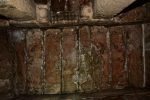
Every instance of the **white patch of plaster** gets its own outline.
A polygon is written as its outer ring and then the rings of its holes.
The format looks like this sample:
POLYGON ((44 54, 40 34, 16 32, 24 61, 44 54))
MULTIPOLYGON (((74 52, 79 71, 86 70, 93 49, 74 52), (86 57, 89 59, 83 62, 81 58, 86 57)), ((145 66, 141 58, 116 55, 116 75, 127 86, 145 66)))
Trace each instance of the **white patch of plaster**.
POLYGON ((85 19, 92 19, 93 17, 93 13, 92 4, 91 1, 88 5, 84 5, 82 8, 81 12, 81 16, 85 19))
POLYGON ((16 42, 20 42, 25 39, 25 35, 23 31, 24 30, 14 30, 16 31, 12 31, 14 32, 9 34, 12 34, 13 38, 13 41, 16 42))
POLYGON ((76 64, 76 51, 74 49, 71 54, 66 57, 69 59, 71 60, 69 62, 74 65, 76 64))

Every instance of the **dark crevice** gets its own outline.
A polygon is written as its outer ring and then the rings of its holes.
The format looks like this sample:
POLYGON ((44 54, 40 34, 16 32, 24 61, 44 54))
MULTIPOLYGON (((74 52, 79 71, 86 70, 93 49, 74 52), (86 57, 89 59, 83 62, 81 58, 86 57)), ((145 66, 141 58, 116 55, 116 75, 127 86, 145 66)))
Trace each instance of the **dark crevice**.
POLYGON ((125 13, 131 10, 141 6, 149 2, 150 2, 149 0, 138 0, 136 1, 126 8, 120 13, 125 13))
POLYGON ((47 1, 49 0, 33 0, 36 2, 34 3, 41 4, 47 4, 47 1))
POLYGON ((0 15, 0 19, 8 20, 10 19, 4 16, 0 15))

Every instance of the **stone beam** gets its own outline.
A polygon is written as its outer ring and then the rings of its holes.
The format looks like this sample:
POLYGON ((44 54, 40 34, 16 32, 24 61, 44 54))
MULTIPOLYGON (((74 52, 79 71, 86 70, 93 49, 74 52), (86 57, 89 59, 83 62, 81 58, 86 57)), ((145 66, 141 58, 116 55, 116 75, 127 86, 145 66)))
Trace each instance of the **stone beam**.
POLYGON ((109 18, 114 16, 119 13, 124 9, 137 0, 95 0, 94 3, 94 17, 100 17, 109 18))
POLYGON ((0 15, 2 15, 8 18, 16 20, 27 20, 36 19, 36 9, 35 4, 33 0, 0 0, 0 15))

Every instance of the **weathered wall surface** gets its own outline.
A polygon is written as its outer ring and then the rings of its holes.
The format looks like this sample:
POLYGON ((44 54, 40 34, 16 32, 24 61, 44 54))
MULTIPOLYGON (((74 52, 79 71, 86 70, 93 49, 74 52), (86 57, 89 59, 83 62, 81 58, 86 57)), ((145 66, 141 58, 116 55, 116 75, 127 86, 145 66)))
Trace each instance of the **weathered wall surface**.
POLYGON ((143 69, 144 71, 142 54, 143 50, 141 49, 143 48, 142 44, 143 46, 142 41, 143 38, 142 33, 142 25, 136 25, 134 26, 128 26, 126 27, 126 31, 128 34, 129 41, 128 48, 128 58, 129 56, 128 60, 129 74, 128 73, 129 77, 129 83, 130 83, 129 85, 136 87, 142 87, 143 85, 144 80, 143 79, 144 74, 143 71, 144 73, 143 69))
MULTIPOLYGON (((43 30, 37 29, 32 29, 23 31, 19 34, 23 34, 15 40, 18 63, 18 66, 16 72, 16 89, 18 93, 41 94, 54 94, 63 93, 86 92, 91 92, 104 90, 111 89, 123 89, 128 87, 139 88, 143 88, 144 76, 144 70, 142 56, 142 25, 134 25, 130 26, 126 26, 110 27, 111 28, 93 26, 91 27, 86 26, 77 28, 73 27, 72 28, 56 29, 43 30)), ((12 34, 16 37, 15 30, 12 34)))
MULTIPOLYGON (((95 26, 72 27, 57 29, 50 29, 46 30, 36 29, 18 29, 9 31, 10 35, 10 40, 12 43, 8 45, 7 36, 4 31, 1 31, 0 38, 0 47, 2 48, 0 54, 0 94, 8 93, 11 89, 16 94, 55 94, 64 93, 87 92, 91 92, 114 89, 139 88, 144 88, 144 82, 146 79, 146 86, 149 87, 150 86, 149 77, 150 77, 149 70, 149 53, 149 24, 140 24, 138 25, 117 26, 113 27, 95 26), (146 67, 144 65, 142 54, 143 50, 143 31, 145 34, 146 48, 146 67), (14 50, 8 50, 11 49, 9 45, 13 46, 14 50), (10 85, 13 79, 13 86, 10 85), (146 68, 146 73, 145 72, 143 68, 146 68), (10 54, 11 51, 14 54, 10 54)), ((145 12, 145 8, 142 6, 118 16, 122 21, 127 21, 140 20, 144 18, 149 14, 145 12)))
POLYGON ((126 45, 127 45, 126 40, 127 40, 125 31, 124 27, 113 27, 111 28, 110 29, 110 34, 111 34, 110 36, 111 40, 110 45, 111 43, 111 50, 112 56, 111 54, 112 61, 112 65, 111 63, 112 69, 112 87, 120 89, 118 88, 125 88, 127 85, 128 87, 127 76, 127 64, 126 66, 127 60, 126 62, 127 57, 126 50, 127 50, 126 45))
POLYGON ((52 93, 50 94, 60 93, 61 89, 61 67, 60 52, 61 52, 60 49, 60 40, 61 42, 60 37, 61 37, 60 34, 60 30, 58 29, 49 29, 51 30, 47 30, 45 36, 46 36, 45 39, 46 39, 45 42, 45 48, 46 50, 45 55, 46 53, 45 58, 45 78, 46 76, 45 83, 46 81, 45 93, 47 94, 52 93), (56 49, 53 49, 54 48, 56 49))

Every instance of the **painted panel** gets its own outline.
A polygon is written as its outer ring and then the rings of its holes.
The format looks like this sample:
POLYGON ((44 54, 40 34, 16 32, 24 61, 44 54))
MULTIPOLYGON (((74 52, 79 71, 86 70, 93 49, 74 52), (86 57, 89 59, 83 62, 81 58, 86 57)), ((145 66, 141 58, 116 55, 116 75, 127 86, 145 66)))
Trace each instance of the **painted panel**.
POLYGON ((45 94, 54 94, 61 93, 61 66, 62 68, 61 63, 61 57, 60 52, 61 54, 60 45, 60 30, 58 29, 50 29, 46 31, 45 48, 46 55, 45 60, 46 60, 45 63, 46 63, 45 68, 45 79, 46 83, 45 90, 45 94))
POLYGON ((124 27, 126 28, 126 34, 128 34, 129 40, 128 53, 129 51, 128 55, 128 59, 129 59, 128 61, 129 65, 128 63, 129 71, 129 86, 134 87, 138 87, 138 88, 143 86, 143 67, 142 63, 143 65, 142 58, 142 29, 141 25, 134 25, 132 26, 128 26, 124 27))
POLYGON ((108 28, 102 27, 97 27, 95 26, 91 28, 92 34, 92 60, 91 62, 93 74, 92 76, 94 80, 94 89, 97 90, 97 89, 100 90, 106 89, 110 88, 110 78, 109 80, 110 72, 109 55, 109 50, 107 41, 107 37, 106 34, 108 30, 106 29, 108 28))
POLYGON ((63 66, 62 77, 63 75, 62 79, 63 77, 62 83, 63 93, 73 93, 78 91, 78 87, 77 72, 77 57, 76 42, 76 32, 74 28, 67 28, 69 29, 64 29, 62 35, 62 43, 63 55, 62 53, 63 58, 62 60, 63 66))
POLYGON ((91 78, 93 78, 92 75, 93 72, 91 64, 91 35, 90 28, 86 26, 81 28, 80 27, 79 34, 79 91, 82 92, 89 92, 93 90, 93 85, 94 79, 91 78))
POLYGON ((127 40, 123 37, 125 36, 124 33, 124 28, 122 27, 112 27, 111 29, 110 27, 111 39, 111 44, 112 60, 112 87, 115 89, 121 89, 125 88, 128 84, 127 79, 127 66, 124 64, 126 64, 126 60, 125 56, 126 58, 125 45, 125 40, 127 40))
POLYGON ((32 93, 35 94, 42 94, 42 82, 41 78, 42 74, 42 68, 41 68, 43 63, 42 54, 42 38, 43 32, 39 29, 32 29, 34 30, 29 30, 26 36, 27 48, 27 62, 28 67, 27 72, 28 70, 27 75, 27 83, 28 91, 31 95, 32 93))

